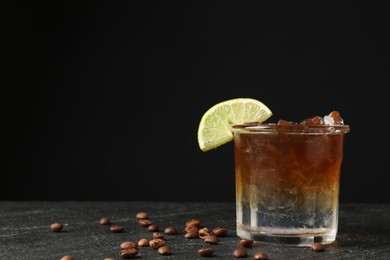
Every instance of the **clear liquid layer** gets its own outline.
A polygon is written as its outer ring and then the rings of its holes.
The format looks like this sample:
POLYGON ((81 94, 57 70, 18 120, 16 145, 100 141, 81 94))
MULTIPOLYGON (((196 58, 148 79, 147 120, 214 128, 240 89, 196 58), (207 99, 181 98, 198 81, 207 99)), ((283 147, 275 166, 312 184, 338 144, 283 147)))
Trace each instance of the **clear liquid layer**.
POLYGON ((317 207, 317 209, 297 209, 293 207, 288 209, 267 209, 261 206, 254 208, 247 204, 237 203, 237 232, 238 236, 244 239, 251 239, 257 241, 269 243, 274 243, 298 246, 310 246, 315 242, 321 242, 325 244, 333 242, 335 240, 337 232, 337 204, 335 208, 325 209, 321 207, 317 207))

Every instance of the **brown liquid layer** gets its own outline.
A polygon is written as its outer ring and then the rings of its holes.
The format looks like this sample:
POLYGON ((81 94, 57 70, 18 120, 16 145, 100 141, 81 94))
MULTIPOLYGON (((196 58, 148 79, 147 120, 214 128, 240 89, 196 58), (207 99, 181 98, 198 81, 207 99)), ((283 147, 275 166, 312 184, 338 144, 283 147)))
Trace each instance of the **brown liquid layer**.
POLYGON ((299 197, 306 198, 305 193, 310 194, 316 194, 318 202, 321 202, 321 194, 325 194, 322 203, 326 204, 338 199, 338 189, 340 169, 343 157, 343 150, 344 134, 325 134, 321 135, 273 133, 263 134, 249 134, 235 133, 234 137, 235 151, 236 177, 236 191, 239 197, 244 201, 251 199, 252 201, 256 196, 260 200, 272 199, 273 194, 285 194, 281 197, 291 197, 299 199, 294 203, 306 203, 299 197), (254 194, 254 188, 258 191, 265 191, 259 195, 254 194), (328 191, 332 191, 332 197, 329 202, 328 191))
POLYGON ((270 178, 279 183, 291 183, 297 185, 307 183, 309 179, 312 184, 320 183, 323 185, 329 183, 334 183, 339 168, 343 158, 343 135, 296 135, 274 134, 257 134, 253 135, 243 134, 235 134, 235 152, 236 166, 240 171, 240 175, 245 178, 254 173, 257 175, 267 172, 267 178, 270 178))

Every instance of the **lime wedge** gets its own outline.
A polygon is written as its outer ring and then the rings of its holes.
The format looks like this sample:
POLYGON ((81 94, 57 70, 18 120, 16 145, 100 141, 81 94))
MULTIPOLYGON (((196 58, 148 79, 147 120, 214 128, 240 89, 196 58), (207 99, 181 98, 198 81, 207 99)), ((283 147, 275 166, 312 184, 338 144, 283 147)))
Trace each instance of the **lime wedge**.
POLYGON ((227 100, 219 103, 211 107, 202 117, 198 129, 198 142, 199 146, 202 151, 207 151, 218 147, 233 140, 233 134, 230 128, 231 125, 236 124, 242 124, 252 122, 257 122, 261 123, 268 119, 272 114, 271 110, 261 102, 257 100, 249 98, 234 98, 236 99, 227 100))

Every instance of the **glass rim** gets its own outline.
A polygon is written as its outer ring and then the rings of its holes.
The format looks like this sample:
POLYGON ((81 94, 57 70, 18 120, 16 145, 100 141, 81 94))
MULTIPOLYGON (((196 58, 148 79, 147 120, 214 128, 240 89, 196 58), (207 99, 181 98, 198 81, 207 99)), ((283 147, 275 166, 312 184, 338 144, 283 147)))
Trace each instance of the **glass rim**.
POLYGON ((294 134, 347 134, 350 130, 350 125, 322 125, 310 126, 301 124, 291 125, 279 125, 270 123, 268 124, 254 124, 248 123, 250 124, 238 124, 230 126, 232 133, 271 133, 294 134))

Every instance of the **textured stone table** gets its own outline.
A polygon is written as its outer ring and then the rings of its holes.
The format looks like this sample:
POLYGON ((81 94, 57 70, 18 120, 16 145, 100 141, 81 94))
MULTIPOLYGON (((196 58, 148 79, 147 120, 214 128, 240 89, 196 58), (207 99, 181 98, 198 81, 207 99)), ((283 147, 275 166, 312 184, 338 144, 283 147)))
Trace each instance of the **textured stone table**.
MULTIPOLYGON (((184 239, 184 226, 187 221, 193 218, 201 220, 202 224, 210 228, 225 227, 230 230, 229 236, 221 238, 217 245, 210 245, 215 248, 214 259, 233 259, 232 254, 235 247, 239 246, 239 239, 236 235, 235 228, 235 205, 231 203, 182 203, 160 202, 20 202, 0 201, 0 259, 14 260, 41 259, 59 260, 63 255, 72 255, 78 260, 85 259, 102 260, 107 257, 119 259, 119 245, 125 241, 137 241, 142 238, 152 238, 152 233, 148 229, 140 226, 135 216, 137 212, 144 211, 149 212, 149 219, 159 225, 161 231, 167 226, 176 226, 180 234, 167 236, 166 240, 172 251, 172 255, 159 255, 156 250, 149 248, 141 248, 136 259, 203 259, 196 254, 198 249, 209 245, 200 239, 184 239), (122 233, 112 233, 109 225, 98 225, 101 217, 108 217, 111 221, 111 225, 123 225, 126 230, 122 233), (64 224, 63 232, 53 233, 50 229, 50 223, 59 222, 64 224)), ((324 252, 314 252, 307 248, 302 248, 257 244, 248 249, 248 259, 253 259, 254 252, 261 251, 267 252, 269 259, 390 259, 390 205, 347 204, 340 206, 339 231, 336 243, 327 247, 324 252)))

